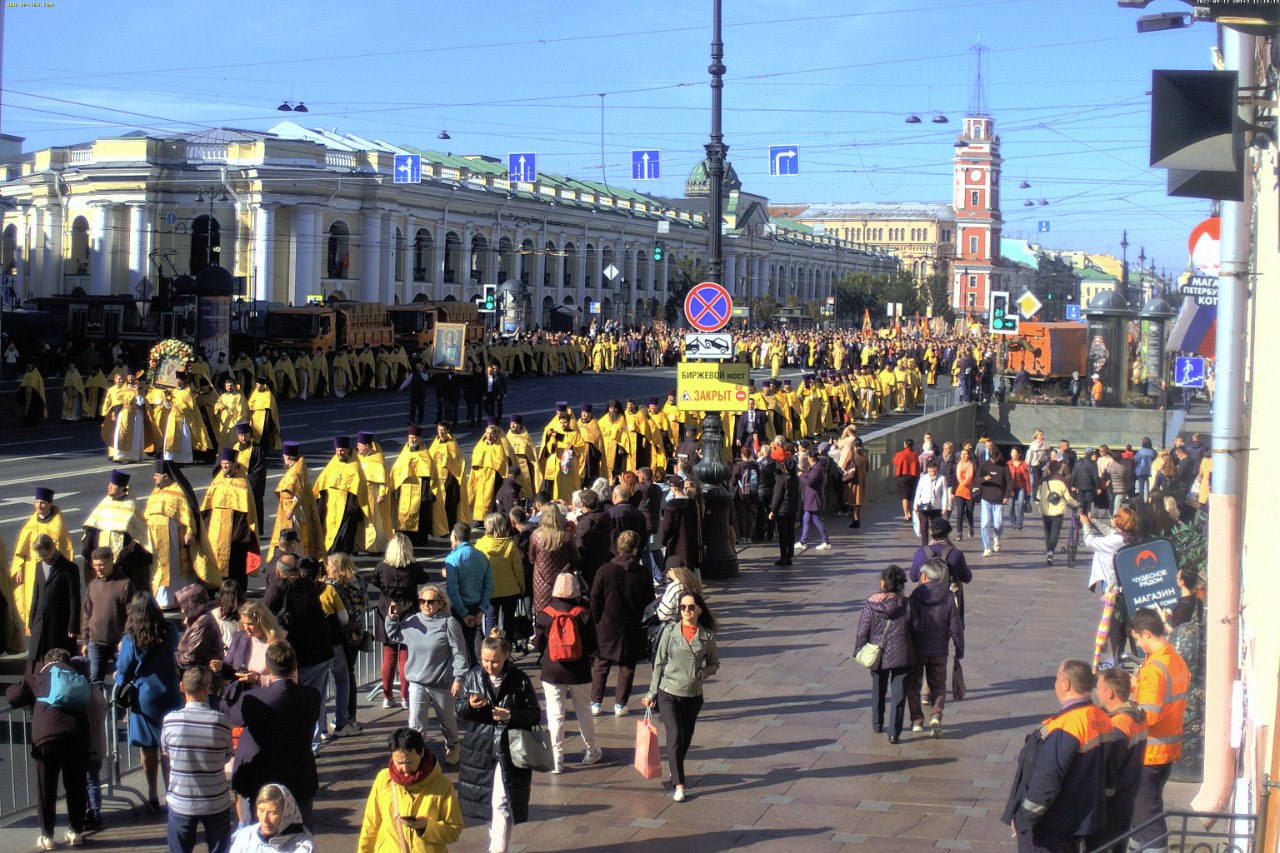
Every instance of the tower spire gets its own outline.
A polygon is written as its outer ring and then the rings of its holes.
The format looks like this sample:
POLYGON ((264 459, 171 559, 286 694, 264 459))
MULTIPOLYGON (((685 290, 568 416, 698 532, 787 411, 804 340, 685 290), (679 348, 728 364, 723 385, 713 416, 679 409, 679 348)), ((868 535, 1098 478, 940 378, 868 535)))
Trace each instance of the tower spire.
POLYGON ((972 92, 968 108, 968 114, 972 116, 984 116, 989 114, 989 110, 985 85, 983 77, 983 54, 989 52, 990 48, 983 45, 979 37, 978 42, 969 49, 975 53, 976 59, 976 70, 972 92))

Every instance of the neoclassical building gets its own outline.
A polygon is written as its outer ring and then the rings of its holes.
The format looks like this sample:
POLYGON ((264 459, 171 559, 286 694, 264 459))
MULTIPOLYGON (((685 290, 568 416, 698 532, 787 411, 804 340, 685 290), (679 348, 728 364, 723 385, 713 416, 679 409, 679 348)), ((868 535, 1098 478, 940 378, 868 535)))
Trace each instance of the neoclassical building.
MULTIPOLYGON (((482 155, 455 156, 284 123, 265 132, 225 129, 167 137, 134 134, 30 152, 0 167, 3 265, 22 298, 70 293, 76 286, 91 294, 147 294, 158 279, 195 274, 214 261, 234 274, 244 299, 298 305, 341 289, 350 298, 391 304, 422 295, 431 300, 474 300, 484 284, 506 285, 521 301, 530 326, 559 305, 606 318, 647 319, 665 299, 680 257, 706 258, 709 185, 702 165, 689 177, 684 198, 664 198, 544 172, 534 182, 512 182, 501 160, 482 155), (395 154, 421 155, 421 183, 394 183, 395 154)), ((894 269, 898 261, 886 252, 853 246, 800 224, 770 220, 767 199, 744 192, 731 167, 726 173, 725 283, 740 301, 768 294, 781 301, 823 299, 844 273, 894 269)))

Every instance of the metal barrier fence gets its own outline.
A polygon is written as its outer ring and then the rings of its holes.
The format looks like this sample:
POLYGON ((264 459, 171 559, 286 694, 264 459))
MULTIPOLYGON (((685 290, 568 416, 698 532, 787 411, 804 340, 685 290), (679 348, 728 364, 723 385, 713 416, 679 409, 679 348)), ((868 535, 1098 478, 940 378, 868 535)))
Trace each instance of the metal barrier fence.
MULTIPOLYGON (((0 759, 6 772, 0 775, 0 820, 36 808, 35 762, 31 755, 31 708, 0 708, 0 759)), ((126 777, 142 768, 142 750, 129 743, 127 735, 127 715, 116 709, 114 702, 116 688, 113 684, 109 689, 103 688, 108 703, 103 724, 106 729, 107 751, 103 764, 102 779, 104 798, 118 797, 133 790, 123 784, 126 777)), ((381 644, 374 641, 370 651, 359 651, 356 663, 356 682, 352 688, 358 691, 371 687, 369 698, 373 698, 374 690, 380 694, 381 644)), ((365 627, 372 637, 375 633, 375 623, 379 616, 372 597, 365 615, 365 627)), ((333 689, 331 679, 327 684, 324 708, 332 703, 333 689)))
POLYGON ((1134 835, 1162 822, 1166 828, 1159 837, 1145 840, 1145 849, 1172 849, 1190 853, 1250 853, 1261 850, 1262 840, 1257 814, 1203 813, 1184 811, 1169 811, 1156 816, 1133 828, 1126 834, 1100 847, 1090 849, 1089 853, 1105 853, 1117 845, 1129 845, 1134 835))

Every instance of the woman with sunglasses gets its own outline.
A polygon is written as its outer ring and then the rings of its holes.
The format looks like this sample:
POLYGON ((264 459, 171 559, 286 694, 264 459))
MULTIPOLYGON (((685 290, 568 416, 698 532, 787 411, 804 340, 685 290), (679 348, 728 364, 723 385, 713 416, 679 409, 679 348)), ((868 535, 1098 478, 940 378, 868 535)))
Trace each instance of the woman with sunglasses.
POLYGON ((463 634, 459 622, 450 616, 450 604, 444 589, 429 585, 418 588, 418 613, 402 614, 396 601, 389 604, 385 626, 388 642, 403 645, 408 649, 404 676, 409 686, 409 726, 425 735, 428 702, 433 707, 445 738, 445 764, 455 765, 459 762, 461 737, 458 728, 454 701, 460 693, 463 676, 468 668, 463 634))
POLYGON ((684 761, 690 747, 698 715, 703 705, 703 682, 717 673, 719 662, 715 641, 716 621, 700 593, 686 589, 679 602, 680 622, 667 625, 659 639, 654 660, 650 690, 643 702, 646 708, 657 707, 666 733, 668 758, 675 802, 683 802, 686 798, 684 761))

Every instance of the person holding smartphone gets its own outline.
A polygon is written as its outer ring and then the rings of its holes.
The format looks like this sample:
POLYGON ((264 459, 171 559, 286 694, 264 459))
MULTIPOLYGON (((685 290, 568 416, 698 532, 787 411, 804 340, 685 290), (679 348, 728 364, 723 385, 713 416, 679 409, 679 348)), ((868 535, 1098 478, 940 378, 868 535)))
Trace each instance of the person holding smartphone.
POLYGON ((442 852, 459 839, 463 828, 463 817, 454 784, 443 773, 434 756, 428 751, 422 734, 413 728, 403 727, 395 730, 388 739, 389 765, 378 772, 368 796, 357 847, 358 853, 374 853, 379 850, 411 850, 426 853, 442 852))

